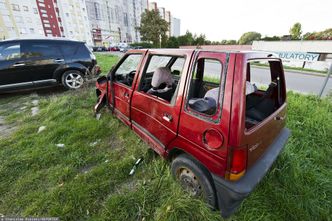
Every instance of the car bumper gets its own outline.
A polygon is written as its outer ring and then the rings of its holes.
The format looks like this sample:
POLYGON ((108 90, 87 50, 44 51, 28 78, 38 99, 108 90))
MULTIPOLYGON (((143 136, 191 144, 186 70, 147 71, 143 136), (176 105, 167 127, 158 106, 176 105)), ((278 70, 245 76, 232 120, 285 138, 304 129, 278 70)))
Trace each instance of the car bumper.
POLYGON ((279 135, 260 159, 256 164, 252 166, 240 180, 234 182, 226 180, 216 175, 212 174, 217 193, 219 210, 221 210, 221 214, 224 218, 228 217, 234 213, 236 209, 240 206, 241 202, 251 193, 256 186, 263 178, 274 162, 281 151, 285 145, 290 135, 290 129, 284 128, 279 135))

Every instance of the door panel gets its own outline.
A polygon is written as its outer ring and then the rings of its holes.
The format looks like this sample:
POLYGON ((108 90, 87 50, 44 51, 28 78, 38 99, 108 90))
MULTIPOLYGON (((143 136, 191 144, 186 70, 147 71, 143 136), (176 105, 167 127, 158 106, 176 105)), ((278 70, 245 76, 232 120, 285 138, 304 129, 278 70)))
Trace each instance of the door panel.
POLYGON ((31 81, 31 79, 28 71, 26 71, 26 66, 25 61, 22 56, 21 44, 17 42, 12 42, 14 43, 10 43, 0 44, 0 85, 5 85, 25 83, 31 81))
POLYGON ((65 64, 64 57, 61 52, 59 46, 52 42, 36 41, 31 41, 23 43, 23 48, 26 59, 26 67, 33 75, 33 81, 38 81, 52 79, 55 72, 58 68, 65 64))
POLYGON ((131 114, 132 124, 133 130, 140 134, 143 138, 150 143, 159 154, 163 154, 169 143, 176 138, 177 133, 183 94, 186 76, 186 70, 188 70, 192 54, 191 51, 172 52, 168 51, 158 51, 158 53, 152 50, 146 57, 146 65, 142 69, 139 77, 140 81, 137 85, 132 97, 131 114), (149 94, 146 89, 148 81, 151 81, 151 73, 152 75, 152 81, 156 68, 169 68, 169 73, 171 73, 175 84, 172 85, 174 91, 172 101, 167 101, 156 95, 149 94), (183 62, 175 62, 181 58, 183 62), (169 57, 172 59, 162 58, 163 57, 169 57), (178 68, 179 64, 180 63, 182 67, 178 68), (163 62, 167 60, 167 65, 163 62), (156 55, 160 58, 155 59, 156 55), (151 61, 157 61, 154 63, 151 61))
MULTIPOLYGON (((114 102, 114 107, 115 113, 122 121, 128 125, 131 125, 130 118, 130 104, 134 86, 135 86, 136 80, 141 63, 146 51, 133 51, 133 52, 124 56, 112 72, 113 80, 114 102)), ((112 105, 112 95, 108 96, 109 102, 112 105)), ((111 87, 108 94, 112 93, 111 87)))
POLYGON ((179 133, 179 137, 186 142, 190 142, 194 146, 202 151, 202 153, 208 151, 213 153, 220 157, 224 165, 226 163, 227 147, 229 127, 230 107, 231 90, 232 90, 231 84, 227 84, 224 82, 228 81, 232 82, 232 80, 227 78, 232 76, 227 74, 227 54, 218 52, 199 52, 196 56, 194 65, 192 68, 187 80, 186 95, 182 109, 181 114, 179 133), (200 109, 191 102, 198 101, 205 105, 205 104, 212 105, 214 109, 213 111, 209 110, 200 109), (211 89, 217 91, 215 94, 208 92, 211 89), (203 93, 195 93, 195 91, 203 91, 203 93), (214 89, 210 88, 214 85, 214 89), (211 102, 212 99, 215 103, 211 102))

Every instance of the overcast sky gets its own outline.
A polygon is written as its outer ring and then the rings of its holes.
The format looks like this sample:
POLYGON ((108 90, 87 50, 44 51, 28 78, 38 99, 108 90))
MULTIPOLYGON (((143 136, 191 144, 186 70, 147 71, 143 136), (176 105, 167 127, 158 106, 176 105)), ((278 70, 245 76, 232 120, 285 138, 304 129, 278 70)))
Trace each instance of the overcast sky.
POLYGON ((164 7, 171 12, 173 16, 181 19, 181 34, 183 34, 188 30, 194 33, 204 33, 209 40, 214 40, 233 39, 238 40, 243 33, 250 31, 255 31, 261 33, 263 37, 268 34, 268 36, 289 34, 289 29, 295 22, 301 22, 303 33, 317 31, 321 31, 332 27, 332 0, 280 0, 276 1, 252 0, 158 0, 149 0, 157 2, 158 7, 164 7))

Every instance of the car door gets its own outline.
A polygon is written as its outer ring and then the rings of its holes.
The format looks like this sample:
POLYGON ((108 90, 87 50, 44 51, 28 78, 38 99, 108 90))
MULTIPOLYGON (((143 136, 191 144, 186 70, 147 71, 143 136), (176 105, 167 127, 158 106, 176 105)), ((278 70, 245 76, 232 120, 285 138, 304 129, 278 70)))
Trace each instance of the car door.
POLYGON ((21 86, 29 84, 31 80, 25 65, 25 61, 22 55, 21 47, 21 43, 17 41, 18 42, 10 42, 0 43, 0 89, 4 89, 8 88, 21 86))
POLYGON ((136 85, 135 90, 133 94, 131 106, 131 111, 132 129, 136 132, 152 146, 157 153, 163 154, 167 146, 176 136, 178 128, 179 116, 181 107, 182 97, 186 75, 186 71, 188 68, 192 53, 192 51, 171 51, 167 50, 163 51, 155 51, 151 50, 146 57, 146 64, 142 69, 139 77, 140 81, 136 85), (174 92, 171 100, 166 100, 156 95, 150 94, 152 79, 153 81, 155 70, 162 67, 167 67, 171 72, 174 82, 172 87, 174 87, 174 92), (175 65, 179 68, 174 69, 175 65))
MULTIPOLYGON (((112 72, 113 80, 111 93, 115 92, 114 93, 114 112, 119 118, 121 120, 128 125, 131 125, 130 118, 130 104, 132 96, 133 91, 140 67, 146 51, 132 51, 124 56, 113 70, 112 72)), ((109 96, 109 103, 112 104, 112 96, 109 96)))
POLYGON ((56 82, 56 80, 52 78, 56 70, 65 64, 64 56, 62 54, 59 46, 57 46, 57 41, 49 41, 44 40, 40 41, 28 41, 24 42, 23 47, 24 52, 26 59, 25 64, 26 62, 26 68, 32 73, 32 77, 35 84, 38 84, 56 82))
POLYGON ((232 88, 232 84, 225 84, 225 82, 232 82, 231 78, 231 74, 227 73, 227 54, 219 52, 206 52, 202 51, 197 53, 190 75, 188 77, 184 101, 181 114, 179 133, 179 137, 182 143, 189 143, 196 147, 197 151, 213 151, 215 155, 220 155, 222 164, 226 164, 226 157, 229 128, 230 110, 230 101, 232 88))

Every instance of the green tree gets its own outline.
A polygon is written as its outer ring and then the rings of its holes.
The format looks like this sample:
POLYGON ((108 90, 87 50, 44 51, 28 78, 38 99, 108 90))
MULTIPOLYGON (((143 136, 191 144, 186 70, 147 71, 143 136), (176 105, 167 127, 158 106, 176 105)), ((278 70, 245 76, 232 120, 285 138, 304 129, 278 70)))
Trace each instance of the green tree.
POLYGON ((251 43, 255 40, 260 40, 261 38, 261 34, 257 32, 247 32, 245 33, 241 36, 239 40, 239 44, 243 45, 248 44, 253 44, 251 43))
POLYGON ((177 37, 170 37, 167 42, 166 45, 167 48, 179 48, 179 42, 177 37))
POLYGON ((178 37, 178 41, 180 46, 184 46, 193 45, 194 39, 194 37, 192 33, 188 31, 187 30, 185 35, 182 35, 178 37))
POLYGON ((168 23, 163 19, 161 17, 158 10, 146 10, 142 13, 141 20, 141 25, 138 29, 142 37, 143 42, 144 41, 149 41, 153 42, 154 47, 160 47, 161 45, 161 41, 166 42, 167 38, 166 32, 169 30, 169 23, 168 23))
POLYGON ((296 40, 301 39, 302 31, 302 27, 300 23, 296 23, 290 28, 289 32, 292 37, 292 39, 296 40))

